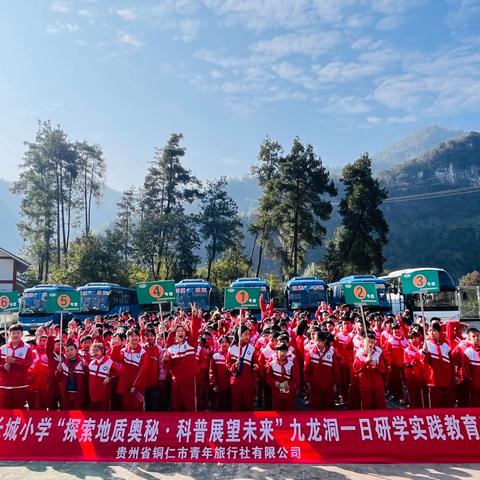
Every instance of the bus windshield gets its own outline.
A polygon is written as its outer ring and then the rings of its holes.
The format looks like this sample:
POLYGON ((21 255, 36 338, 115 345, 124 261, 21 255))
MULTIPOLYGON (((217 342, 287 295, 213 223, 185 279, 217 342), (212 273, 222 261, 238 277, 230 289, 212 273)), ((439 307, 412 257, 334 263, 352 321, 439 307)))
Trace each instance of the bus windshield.
POLYGON ((293 285, 289 287, 289 299, 290 307, 295 309, 299 308, 316 307, 323 301, 327 301, 325 285, 314 285, 310 286, 300 285, 293 285))
POLYGON ((210 310, 210 290, 205 287, 191 287, 189 288, 177 288, 177 303, 178 307, 185 309, 190 308, 190 304, 195 304, 199 308, 203 310, 210 310))
POLYGON ((386 285, 382 284, 376 284, 378 298, 380 306, 385 307, 389 307, 390 305, 387 292, 386 285))
POLYGON ((109 312, 109 291, 101 290, 82 290, 81 293, 81 312, 109 312))
POLYGON ((46 308, 46 302, 47 292, 36 291, 38 292, 27 292, 23 294, 23 297, 21 302, 20 311, 22 314, 29 313, 44 313, 46 308))
MULTIPOLYGON (((456 301, 456 291, 442 291, 438 293, 424 293, 423 296, 424 302, 424 306, 425 310, 442 310, 457 309, 458 307, 456 301)), ((421 308, 420 299, 419 295, 413 295, 414 299, 414 308, 420 310, 421 308)))

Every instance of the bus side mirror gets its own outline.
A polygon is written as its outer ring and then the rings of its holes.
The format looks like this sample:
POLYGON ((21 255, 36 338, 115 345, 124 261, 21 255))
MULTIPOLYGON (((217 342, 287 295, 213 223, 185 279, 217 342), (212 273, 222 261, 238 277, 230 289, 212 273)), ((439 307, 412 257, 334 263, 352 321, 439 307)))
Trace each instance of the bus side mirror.
POLYGON ((467 300, 468 298, 467 292, 465 291, 463 291, 462 294, 462 298, 463 300, 467 300))
POLYGON ((327 287, 327 293, 329 297, 332 297, 333 295, 333 289, 329 287, 328 289, 327 287))

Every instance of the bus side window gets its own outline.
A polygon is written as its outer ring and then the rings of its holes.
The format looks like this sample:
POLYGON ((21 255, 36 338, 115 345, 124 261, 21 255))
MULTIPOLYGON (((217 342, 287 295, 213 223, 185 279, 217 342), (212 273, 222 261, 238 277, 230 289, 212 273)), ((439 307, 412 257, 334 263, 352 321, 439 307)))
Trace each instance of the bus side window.
POLYGON ((120 293, 117 291, 113 290, 110 294, 110 306, 113 307, 120 305, 120 293))

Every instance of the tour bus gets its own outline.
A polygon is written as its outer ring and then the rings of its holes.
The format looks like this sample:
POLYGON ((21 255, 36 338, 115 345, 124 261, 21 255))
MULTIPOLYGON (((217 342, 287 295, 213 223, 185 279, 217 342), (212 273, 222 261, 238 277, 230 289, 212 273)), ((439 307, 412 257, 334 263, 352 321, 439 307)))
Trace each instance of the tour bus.
MULTIPOLYGON (((251 287, 260 287, 261 294, 264 298, 265 304, 269 304, 271 295, 270 286, 267 282, 257 277, 242 277, 237 279, 230 284, 230 287, 236 288, 251 287)), ((250 309, 249 312, 253 314, 257 319, 260 319, 261 309, 250 309)))
MULTIPOLYGON (((20 301, 19 312, 19 322, 22 326, 30 331, 34 331, 37 327, 45 325, 53 321, 56 325, 60 323, 60 314, 56 313, 50 314, 46 312, 46 301, 48 293, 71 292, 75 292, 74 288, 67 285, 45 284, 41 284, 31 288, 25 289, 20 301)), ((67 312, 63 317, 67 322, 73 316, 67 312)))
POLYGON ((214 288, 210 283, 203 279, 183 279, 175 285, 177 296, 176 307, 184 309, 190 309, 192 304, 194 304, 203 311, 207 312, 213 309, 215 305, 214 292, 214 288))
POLYGON ((410 273, 420 270, 430 270, 438 272, 440 293, 423 293, 424 312, 425 318, 429 321, 432 317, 437 317, 443 320, 459 320, 459 310, 457 298, 457 288, 452 278, 449 273, 442 269, 426 267, 428 268, 414 268, 394 271, 381 278, 385 280, 389 285, 389 296, 393 313, 403 312, 406 308, 410 311, 414 318, 421 316, 421 307, 419 294, 415 294, 403 295, 401 288, 401 278, 403 274, 410 273))
POLYGON ((333 309, 338 305, 346 304, 345 300, 344 289, 346 284, 365 283, 375 283, 379 302, 379 306, 369 307, 372 310, 384 312, 389 312, 393 309, 388 296, 388 285, 386 281, 373 275, 352 275, 343 278, 336 282, 329 284, 329 294, 328 296, 330 305, 333 309))
POLYGON ((302 309, 300 310, 316 311, 321 302, 329 303, 327 295, 328 286, 326 282, 314 276, 301 276, 299 277, 294 277, 286 283, 284 292, 287 309, 290 311, 302 309))
POLYGON ((96 283, 90 283, 78 288, 80 295, 80 312, 74 316, 82 321, 86 318, 92 318, 96 315, 102 316, 120 314, 127 311, 131 312, 134 317, 138 316, 140 310, 135 289, 123 287, 117 284, 100 282, 96 283))

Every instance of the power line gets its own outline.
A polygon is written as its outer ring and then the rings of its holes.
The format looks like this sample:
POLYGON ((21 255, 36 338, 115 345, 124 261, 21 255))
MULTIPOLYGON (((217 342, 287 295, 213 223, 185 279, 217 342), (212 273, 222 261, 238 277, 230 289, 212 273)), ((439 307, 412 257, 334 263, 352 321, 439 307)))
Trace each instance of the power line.
MULTIPOLYGON (((398 203, 407 201, 418 200, 425 200, 438 198, 442 198, 451 196, 467 194, 480 192, 480 185, 475 187, 464 187, 455 189, 443 190, 435 192, 431 192, 408 195, 402 196, 390 197, 386 199, 383 203, 388 204, 398 203)), ((341 202, 332 202, 332 206, 338 206, 341 202)))

